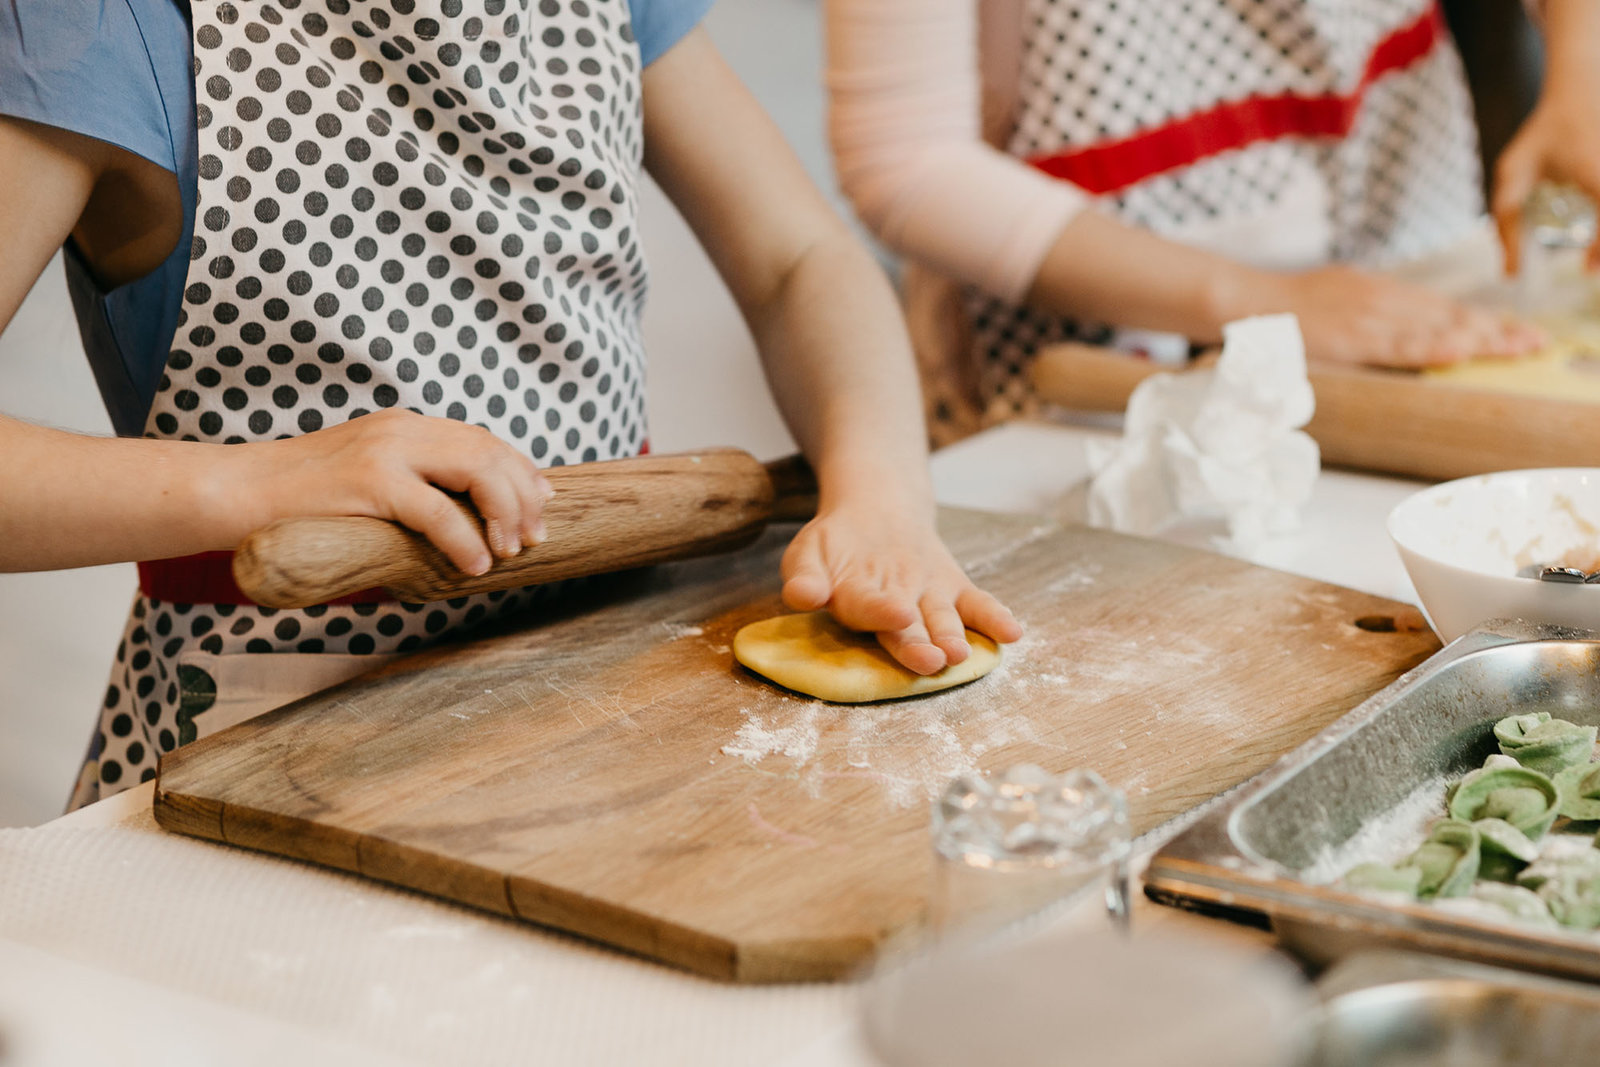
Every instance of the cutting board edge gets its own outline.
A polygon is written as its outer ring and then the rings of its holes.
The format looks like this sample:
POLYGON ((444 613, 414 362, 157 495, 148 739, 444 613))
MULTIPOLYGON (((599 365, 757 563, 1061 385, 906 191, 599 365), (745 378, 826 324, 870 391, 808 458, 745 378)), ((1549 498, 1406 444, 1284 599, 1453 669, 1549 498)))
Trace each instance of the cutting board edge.
POLYGON ((865 937, 771 941, 744 945, 640 911, 606 904, 583 894, 457 861, 451 864, 455 877, 442 877, 427 865, 412 862, 423 850, 384 839, 331 831, 315 821, 193 795, 157 785, 153 808, 155 820, 164 830, 368 878, 452 904, 469 906, 713 979, 747 984, 835 980, 853 974, 873 955, 877 943, 865 937))

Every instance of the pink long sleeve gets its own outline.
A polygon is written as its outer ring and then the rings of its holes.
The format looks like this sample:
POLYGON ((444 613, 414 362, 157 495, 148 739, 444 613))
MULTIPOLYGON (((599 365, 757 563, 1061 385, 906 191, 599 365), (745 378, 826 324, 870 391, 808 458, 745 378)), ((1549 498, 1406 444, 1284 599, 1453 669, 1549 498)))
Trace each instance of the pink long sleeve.
MULTIPOLYGON (((888 246, 958 280, 974 284, 1008 301, 1021 301, 1063 226, 1091 200, 1086 192, 1037 172, 983 140, 978 28, 979 0, 827 0, 828 85, 831 97, 829 127, 839 182, 863 222, 888 246)), ((1007 5, 984 0, 985 17, 1007 5)))

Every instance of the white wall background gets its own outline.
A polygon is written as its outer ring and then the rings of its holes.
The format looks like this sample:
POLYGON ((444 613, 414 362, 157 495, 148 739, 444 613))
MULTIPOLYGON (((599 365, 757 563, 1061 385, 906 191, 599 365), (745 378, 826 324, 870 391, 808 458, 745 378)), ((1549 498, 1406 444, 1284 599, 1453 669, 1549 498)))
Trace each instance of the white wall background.
MULTIPOLYGON (((91 731, 136 578, 131 564, 74 571, 0 576, 0 825, 31 825, 59 815, 91 731)), ((708 262, 665 198, 652 188, 645 204, 643 230, 654 275, 645 331, 650 357, 651 441, 657 452, 716 444, 740 446, 766 458, 793 448, 765 389, 750 339, 708 262)), ((831 190, 823 130, 819 17, 814 0, 721 0, 706 24, 726 56, 783 128, 816 181, 831 190)), ((0 411, 36 422, 94 433, 111 432, 77 338, 59 266, 52 263, 0 341, 0 411)), ((0 499, 0 508, 26 505, 0 499)))

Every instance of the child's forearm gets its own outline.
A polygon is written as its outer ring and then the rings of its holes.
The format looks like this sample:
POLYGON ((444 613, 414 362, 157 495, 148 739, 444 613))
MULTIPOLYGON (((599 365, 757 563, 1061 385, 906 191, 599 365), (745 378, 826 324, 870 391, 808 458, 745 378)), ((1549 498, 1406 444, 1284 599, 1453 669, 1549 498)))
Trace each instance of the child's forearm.
POLYGON ((1220 341, 1223 324, 1248 314, 1257 303, 1278 304, 1282 276, 1256 270, 1220 256, 1172 241, 1094 210, 1084 211, 1066 225, 1044 260, 1028 295, 1028 303, 1062 315, 1123 326, 1177 333, 1203 343, 1220 341))
POLYGON ((161 558, 233 546, 251 527, 250 511, 227 506, 217 476, 227 446, 138 439, 100 438, 45 428, 0 416, 0 545, 0 571, 52 569, 130 560, 161 558))
POLYGON ((931 508, 931 490, 927 476, 925 436, 914 366, 895 296, 875 261, 843 227, 825 224, 829 236, 809 246, 790 268, 773 299, 751 322, 772 388, 788 425, 817 469, 825 506, 842 496, 893 494, 907 506, 931 508))
POLYGON ((490 551, 505 558, 544 538, 541 509, 551 490, 530 459, 483 429, 392 408, 295 438, 235 445, 141 439, 98 438, 38 427, 0 416, 0 570, 38 570, 170 557, 235 547, 246 534, 277 519, 295 516, 360 515, 396 521, 426 536, 464 572, 481 575, 491 564, 490 551), (468 494, 486 523, 480 531, 441 490, 468 494))

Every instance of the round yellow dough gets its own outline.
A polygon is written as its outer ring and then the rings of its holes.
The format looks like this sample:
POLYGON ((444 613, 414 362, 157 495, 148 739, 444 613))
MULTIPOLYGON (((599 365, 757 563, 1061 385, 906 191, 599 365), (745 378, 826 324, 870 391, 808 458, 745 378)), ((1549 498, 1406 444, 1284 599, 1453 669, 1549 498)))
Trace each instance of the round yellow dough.
POLYGON ((783 687, 833 703, 857 703, 894 699, 940 691, 978 679, 993 670, 1001 660, 1000 648, 991 639, 968 629, 965 633, 973 653, 964 661, 930 676, 921 676, 897 663, 878 643, 875 635, 844 629, 825 611, 779 616, 745 626, 734 636, 733 651, 739 663, 783 687))
POLYGON ((1600 403, 1600 360, 1596 359, 1594 345, 1561 339, 1540 352, 1520 359, 1476 359, 1424 372, 1431 378, 1452 384, 1501 392, 1600 403))

